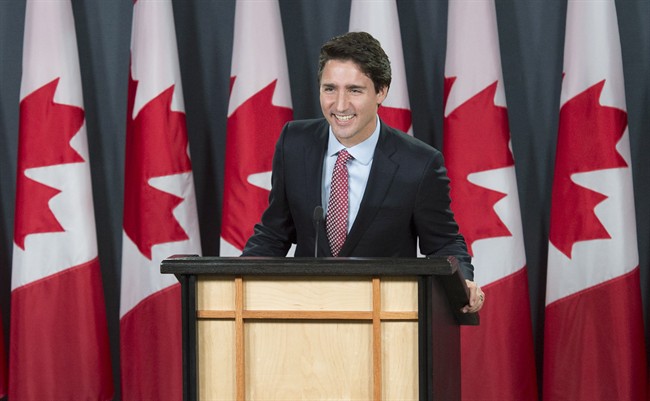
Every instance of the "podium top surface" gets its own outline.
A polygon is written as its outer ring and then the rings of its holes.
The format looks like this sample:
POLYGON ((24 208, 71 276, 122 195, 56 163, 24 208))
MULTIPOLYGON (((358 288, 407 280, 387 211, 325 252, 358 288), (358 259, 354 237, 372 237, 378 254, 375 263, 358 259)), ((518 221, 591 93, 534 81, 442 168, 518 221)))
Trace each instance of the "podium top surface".
POLYGON ((459 268, 457 259, 452 256, 446 257, 412 258, 347 258, 251 257, 205 257, 194 255, 174 255, 162 261, 160 271, 164 274, 174 274, 180 281, 182 276, 212 275, 225 276, 305 276, 322 277, 326 276, 409 277, 435 278, 441 285, 452 308, 453 313, 460 324, 475 325, 479 323, 478 314, 463 314, 459 310, 469 302, 469 292, 459 268))
POLYGON ((288 276, 295 275, 318 276, 340 275, 357 276, 379 275, 384 276, 450 276, 459 271, 458 262, 454 257, 406 258, 344 258, 254 257, 204 257, 193 255, 175 255, 163 260, 161 264, 161 273, 181 275, 211 274, 222 275, 271 275, 288 276))

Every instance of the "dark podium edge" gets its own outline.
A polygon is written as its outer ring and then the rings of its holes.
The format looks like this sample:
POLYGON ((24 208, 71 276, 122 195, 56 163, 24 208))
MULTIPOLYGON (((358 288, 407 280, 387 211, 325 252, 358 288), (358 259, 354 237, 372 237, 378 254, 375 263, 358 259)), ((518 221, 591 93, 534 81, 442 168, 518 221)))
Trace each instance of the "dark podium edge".
POLYGON ((418 318, 419 397, 420 401, 460 400, 460 325, 479 325, 479 314, 463 314, 459 310, 468 303, 468 289, 458 267, 458 261, 453 257, 403 258, 293 258, 271 257, 203 257, 195 255, 175 255, 161 261, 161 274, 174 274, 181 285, 182 329, 183 399, 187 401, 198 401, 196 285, 198 275, 243 276, 276 276, 280 277, 305 276, 324 277, 328 276, 407 277, 418 277, 418 311, 424 311, 425 318, 418 318))

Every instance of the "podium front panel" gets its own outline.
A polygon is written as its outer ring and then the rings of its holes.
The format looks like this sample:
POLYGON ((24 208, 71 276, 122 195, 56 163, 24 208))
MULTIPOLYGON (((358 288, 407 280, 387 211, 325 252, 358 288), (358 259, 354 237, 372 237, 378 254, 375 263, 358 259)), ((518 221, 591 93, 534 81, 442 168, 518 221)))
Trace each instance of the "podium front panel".
POLYGON ((201 319, 198 323, 197 331, 198 365, 198 393, 201 400, 236 400, 236 382, 235 337, 235 320, 219 319, 201 319))
POLYGON ((197 279, 197 293, 198 399, 205 400, 377 400, 383 399, 418 400, 418 278, 326 277, 229 277, 205 275, 197 279))
POLYGON ((418 393, 418 326, 417 322, 405 321, 390 321, 382 323, 382 366, 383 384, 382 399, 387 400, 419 400, 418 393))
POLYGON ((247 310, 322 311, 372 311, 372 283, 369 279, 323 277, 316 280, 309 278, 281 278, 254 277, 246 279, 245 284, 244 302, 247 310))

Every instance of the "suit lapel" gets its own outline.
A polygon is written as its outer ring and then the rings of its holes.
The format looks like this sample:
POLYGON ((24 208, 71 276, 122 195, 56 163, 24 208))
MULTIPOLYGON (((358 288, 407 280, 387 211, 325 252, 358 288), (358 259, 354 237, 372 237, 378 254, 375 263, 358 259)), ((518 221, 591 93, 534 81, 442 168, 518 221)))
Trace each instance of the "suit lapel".
POLYGON ((340 256, 349 256, 352 252, 363 235, 370 225, 381 206, 389 188, 391 185, 395 174, 399 166, 390 158, 396 149, 389 133, 386 127, 382 124, 380 132, 380 137, 373 157, 373 161, 366 188, 361 202, 359 211, 346 240, 340 252, 340 256))
MULTIPOLYGON (((318 134, 312 136, 314 143, 306 144, 303 152, 304 179, 305 177, 304 185, 307 205, 313 205, 314 208, 322 203, 322 184, 323 162, 327 148, 328 134, 328 124, 324 118, 323 123, 318 129, 318 134)), ((318 256, 332 256, 329 247, 325 226, 325 220, 320 223, 318 238, 318 256)))

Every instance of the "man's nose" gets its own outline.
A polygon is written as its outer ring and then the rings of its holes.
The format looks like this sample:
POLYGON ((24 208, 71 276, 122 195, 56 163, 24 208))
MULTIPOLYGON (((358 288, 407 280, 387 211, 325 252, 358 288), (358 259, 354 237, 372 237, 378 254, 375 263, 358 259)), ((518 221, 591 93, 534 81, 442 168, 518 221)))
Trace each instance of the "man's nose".
POLYGON ((336 103, 337 112, 338 111, 343 111, 347 110, 348 102, 348 97, 346 92, 342 91, 337 94, 336 103))

